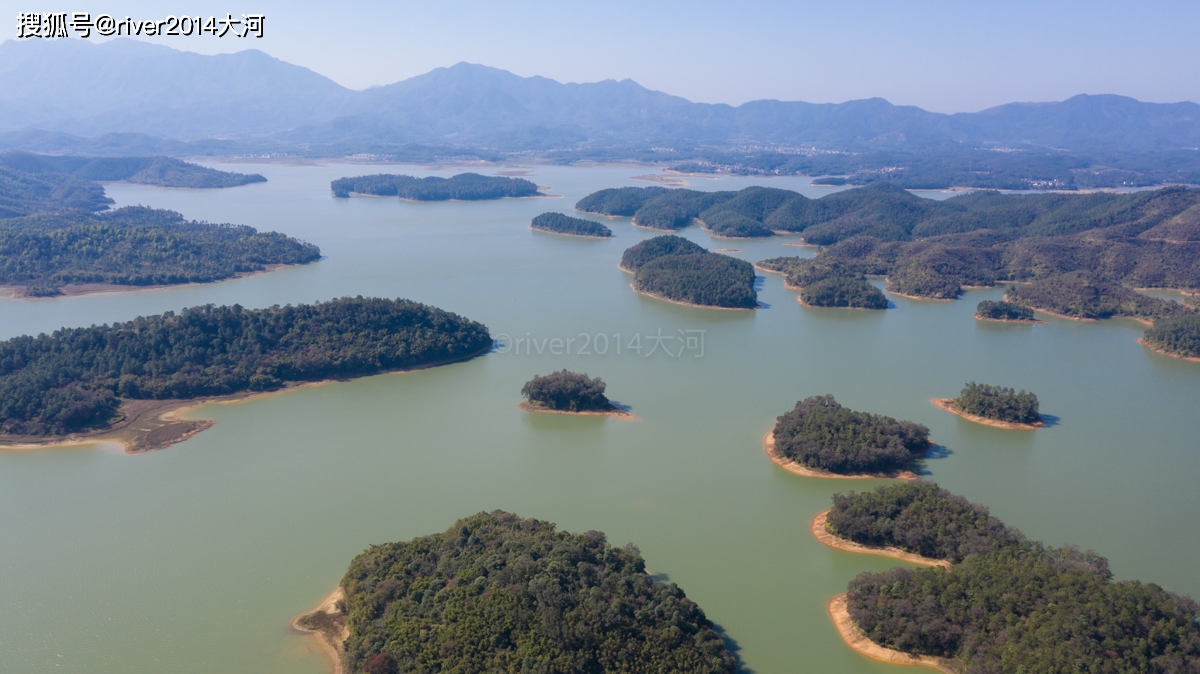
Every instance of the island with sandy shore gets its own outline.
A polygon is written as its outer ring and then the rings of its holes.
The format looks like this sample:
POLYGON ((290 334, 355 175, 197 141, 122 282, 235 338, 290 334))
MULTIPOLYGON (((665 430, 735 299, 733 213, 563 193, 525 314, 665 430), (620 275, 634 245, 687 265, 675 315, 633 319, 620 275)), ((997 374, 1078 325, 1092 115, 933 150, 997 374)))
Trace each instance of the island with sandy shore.
POLYGON ((443 532, 402 542, 371 546, 353 560, 341 582, 345 633, 339 630, 337 614, 299 624, 303 630, 320 630, 323 624, 335 650, 340 639, 339 665, 348 673, 386 674, 411 671, 439 671, 694 672, 700 674, 735 674, 739 664, 703 610, 673 583, 662 583, 647 574, 644 560, 633 546, 615 547, 598 531, 575 534, 556 530, 555 524, 497 511, 462 518, 443 532), (610 610, 602 607, 637 607, 629 610, 610 610))
POLYGON ((527 399, 519 405, 521 409, 532 412, 589 416, 608 416, 633 419, 634 415, 614 405, 605 395, 606 385, 602 379, 589 377, 585 374, 572 372, 564 369, 550 374, 535 376, 522 387, 521 393, 527 399))
POLYGON ((611 238, 614 232, 606 226, 592 220, 568 216, 558 212, 547 212, 534 217, 530 225, 530 229, 540 231, 564 235, 592 238, 611 238))
POLYGON ((12 297, 42 297, 116 291, 220 281, 274 270, 286 265, 308 264, 322 257, 318 247, 275 232, 260 232, 250 227, 188 221, 173 211, 140 207, 128 207, 96 214, 77 211, 43 214, 0 220, 0 286, 12 297))
POLYGON ((190 437, 211 425, 210 421, 179 419, 179 413, 209 402, 228 402, 324 381, 421 368, 467 359, 491 350, 492 340, 485 326, 440 309, 405 300, 350 297, 320 303, 249 310, 236 306, 202 306, 110 325, 61 329, 50 335, 17 337, 0 343, 0 362, 8 363, 0 372, 0 447, 19 449, 115 441, 131 452, 158 449, 190 437))
POLYGON ((764 438, 764 449, 773 462, 791 472, 810 477, 917 479, 910 469, 910 464, 932 448, 928 428, 922 425, 889 417, 851 410, 842 406, 830 395, 811 397, 797 402, 793 410, 778 418, 773 431, 764 438))
POLYGON ((998 428, 1013 430, 1031 430, 1044 427, 1045 424, 1039 413, 1040 404, 1036 395, 1023 390, 1019 392, 1010 388, 967 382, 957 398, 940 398, 931 400, 939 408, 950 412, 970 421, 998 428))
POLYGON ((689 240, 673 235, 663 235, 640 242, 625 251, 619 266, 624 271, 634 274, 633 287, 635 291, 654 297, 689 306, 724 309, 753 309, 758 307, 754 268, 750 263, 728 256, 710 252, 689 240))

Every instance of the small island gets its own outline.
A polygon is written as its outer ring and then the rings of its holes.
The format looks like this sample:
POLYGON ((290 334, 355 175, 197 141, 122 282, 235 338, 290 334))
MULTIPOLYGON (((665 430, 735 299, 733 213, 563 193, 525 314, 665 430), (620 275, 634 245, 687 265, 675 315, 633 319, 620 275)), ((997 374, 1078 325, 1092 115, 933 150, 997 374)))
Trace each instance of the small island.
POLYGON ((557 531, 554 524, 496 510, 459 520, 443 533, 371 547, 354 559, 340 584, 345 596, 293 622, 320 637, 340 668, 355 674, 397 674, 407 672, 684 672, 700 674, 735 674, 739 664, 701 608, 673 583, 658 582, 646 572, 645 564, 635 546, 614 547, 598 530, 579 534, 557 531))
POLYGON ((611 238, 614 234, 608 227, 594 221, 569 216, 555 212, 547 212, 534 217, 529 228, 537 231, 542 231, 566 235, 594 238, 611 238))
POLYGON ((792 472, 809 477, 899 477, 905 479, 917 479, 916 475, 908 469, 913 460, 923 455, 932 446, 927 426, 889 417, 850 410, 837 403, 832 395, 810 397, 798 402, 793 410, 778 418, 773 431, 764 439, 766 451, 775 463, 792 472))
POLYGON ((872 493, 838 496, 827 521, 837 536, 918 551, 955 562, 947 568, 897 568, 877 573, 861 573, 849 583, 847 594, 830 601, 829 610, 841 636, 852 647, 870 657, 902 664, 924 664, 950 672, 1082 671, 1087 672, 1200 672, 1200 603, 1155 585, 1132 581, 1113 582, 1106 558, 1071 546, 1056 549, 1029 540, 989 515, 986 509, 930 484, 883 487, 872 493))
POLYGON ((352 194, 359 194, 379 196, 397 196, 402 199, 418 201, 473 200, 491 200, 505 198, 540 196, 537 185, 531 181, 520 178, 497 176, 485 176, 475 173, 462 173, 447 179, 435 176, 420 178, 407 175, 385 174, 340 178, 331 182, 331 189, 337 198, 348 198, 352 194))
POLYGON ((1200 362, 1200 316, 1192 315, 1166 319, 1155 323, 1138 341, 1154 351, 1177 358, 1200 362))
POLYGON ((437 308, 406 300, 348 297, 325 302, 250 310, 237 306, 202 306, 108 325, 60 329, 49 335, 15 337, 0 343, 0 447, 29 448, 103 441, 120 443, 129 453, 158 449, 180 441, 208 427, 212 422, 177 419, 176 413, 209 402, 236 400, 308 383, 426 367, 467 359, 488 351, 493 344, 486 326, 437 308))
POLYGON ((250 226, 188 221, 173 211, 136 206, 93 214, 80 211, 45 213, 0 220, 0 290, 17 297, 43 297, 195 283, 209 283, 269 271, 287 265, 300 265, 319 260, 322 252, 316 246, 276 232, 259 232, 250 226))
POLYGON ((1033 310, 1025 306, 1005 301, 995 301, 985 300, 978 304, 975 316, 977 320, 1000 322, 1034 324, 1043 324, 1046 322, 1036 320, 1033 310))
POLYGON ((632 418, 632 415, 614 406, 605 394, 606 385, 600 377, 590 378, 585 374, 575 373, 564 369, 544 376, 538 375, 526 383, 521 390, 521 394, 526 397, 526 401, 520 404, 520 408, 528 411, 595 416, 611 416, 632 418))
POLYGON ((757 307, 757 294, 754 288, 755 273, 752 264, 739 259, 711 252, 684 238, 672 235, 664 235, 642 241, 624 252, 620 266, 622 270, 634 274, 633 288, 638 292, 686 306, 728 309, 753 309, 757 307))
POLYGON ((1030 430, 1040 428, 1045 425, 1039 413, 1039 402, 1035 394, 1008 388, 976 383, 972 381, 967 383, 957 398, 934 399, 934 404, 940 408, 973 422, 1000 428, 1015 430, 1030 430))

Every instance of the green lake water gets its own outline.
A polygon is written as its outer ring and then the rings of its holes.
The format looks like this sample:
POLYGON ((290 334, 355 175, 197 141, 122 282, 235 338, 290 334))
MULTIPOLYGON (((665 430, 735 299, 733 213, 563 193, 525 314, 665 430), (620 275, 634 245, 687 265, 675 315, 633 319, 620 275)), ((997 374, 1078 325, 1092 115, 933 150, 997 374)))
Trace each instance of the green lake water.
MULTIPOLYGON (((1037 327, 982 323, 971 318, 978 300, 1001 298, 1003 289, 971 291, 957 302, 924 302, 892 297, 893 310, 875 312, 801 308, 776 274, 761 278, 762 310, 738 312, 687 308, 636 295, 617 265, 623 249, 654 234, 614 219, 612 240, 577 239, 529 231, 530 218, 548 209, 569 212, 577 199, 599 188, 649 184, 631 179, 647 169, 532 167, 530 178, 560 197, 472 203, 405 203, 393 198, 332 199, 327 185, 333 178, 385 171, 449 175, 419 168, 335 166, 234 166, 266 175, 270 182, 225 190, 177 190, 128 185, 107 186, 116 202, 176 209, 190 218, 280 231, 319 244, 326 258, 310 265, 213 285, 42 300, 0 300, 0 338, 130 318, 210 302, 258 307, 361 294, 415 299, 480 320, 497 336, 572 339, 572 353, 498 351, 462 364, 297 390, 238 404, 206 406, 191 415, 216 420, 214 427, 163 451, 133 457, 107 446, 0 454, 0 672, 112 674, 319 674, 330 669, 308 639, 287 629, 290 617, 313 606, 338 582, 351 558, 369 545, 443 531, 458 517, 497 508, 552 521, 569 531, 603 530, 614 544, 637 543, 652 571, 678 583, 736 643, 746 666, 757 672, 900 672, 855 654, 839 640, 824 607, 857 573, 893 567, 891 560, 830 550, 812 539, 807 525, 837 491, 871 488, 883 482, 801 478, 775 467, 762 452, 761 437, 799 398, 831 392, 847 406, 926 423, 938 447, 920 466, 930 479, 979 503, 1033 539, 1094 549, 1110 559, 1116 578, 1146 580, 1200 598, 1200 364, 1160 356, 1134 342, 1145 328, 1129 320, 1083 323, 1052 318, 1037 327), (525 380, 564 367, 605 378, 612 398, 633 408, 637 421, 530 414, 516 409, 525 380), (973 424, 933 407, 930 398, 953 396, 968 379, 1036 391, 1053 424, 1035 432, 1005 431, 973 424), (607 335, 608 352, 596 354, 596 335, 607 335)), ((709 248, 735 248, 749 261, 813 250, 784 245, 796 239, 724 242, 693 226, 682 234, 709 248)), ((820 195, 804 178, 689 180, 695 189, 731 189, 760 183, 820 195)))

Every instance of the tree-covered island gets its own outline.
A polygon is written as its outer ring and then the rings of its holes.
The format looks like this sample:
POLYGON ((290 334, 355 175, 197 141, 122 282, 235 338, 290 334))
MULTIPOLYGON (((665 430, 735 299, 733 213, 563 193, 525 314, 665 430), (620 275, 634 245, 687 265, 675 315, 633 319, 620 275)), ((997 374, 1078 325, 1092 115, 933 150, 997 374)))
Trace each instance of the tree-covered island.
POLYGON ((757 295, 754 285, 755 275, 753 265, 737 258, 710 252, 684 238, 672 235, 663 235, 643 241, 626 250, 622 257, 620 269, 634 274, 633 286, 636 291, 673 302, 694 306, 733 309, 752 309, 757 307, 757 295))
POLYGON ((957 398, 947 398, 935 399, 934 403, 939 407, 971 421, 1000 428, 1025 430, 1039 428, 1045 425, 1039 413, 1039 401, 1035 394, 1022 390, 1018 392, 1011 388, 976 383, 972 381, 967 383, 957 398))
POLYGON ((565 369, 546 375, 536 375, 522 387, 521 394, 527 399, 519 406, 529 411, 592 415, 617 416, 632 416, 613 405, 605 395, 606 383, 598 377, 592 379, 585 374, 572 372, 565 369))
POLYGON ((828 532, 841 539, 875 547, 885 546, 955 562, 948 568, 932 567, 861 574, 849 583, 847 594, 830 602, 830 611, 844 639, 857 649, 880 656, 880 646, 950 672, 1069 672, 1178 674, 1200 672, 1200 603, 1152 584, 1130 581, 1113 582, 1106 559, 1074 547, 1054 548, 1030 541, 988 514, 988 510, 930 484, 909 484, 884 487, 863 494, 837 495, 826 520, 828 532))
POLYGON ((422 367, 469 358, 492 347, 487 327, 438 308, 404 300, 349 297, 307 305, 274 306, 263 309, 206 305, 110 325, 60 329, 49 335, 23 336, 0 342, 0 444, 53 444, 74 436, 110 438, 124 443, 131 452, 149 449, 180 439, 173 436, 196 431, 195 423, 161 418, 192 401, 272 391, 305 382, 364 376, 389 371, 422 367))
POLYGON ((791 471, 810 476, 904 476, 912 461, 922 455, 930 448, 929 429, 923 425, 884 416, 850 410, 837 403, 831 394, 811 397, 798 402, 793 410, 779 417, 772 433, 766 437, 766 451, 777 464, 791 471))
POLYGON ((1144 335, 1139 341, 1150 348, 1170 356, 1191 360, 1200 360, 1200 315, 1189 315, 1165 319, 1157 322, 1144 335))
POLYGON ((569 216, 555 212, 547 212, 534 217, 529 228, 535 230, 567 235, 597 238, 609 238, 613 236, 611 229, 595 221, 569 216))
POLYGON ((786 288, 800 291, 799 302, 802 306, 883 310, 889 308, 889 303, 882 291, 868 282, 863 274, 838 264, 826 265, 813 258, 779 257, 761 261, 754 266, 765 271, 784 274, 786 288))
POLYGON ((1025 306, 1005 301, 997 301, 985 300, 978 303, 975 318, 979 320, 999 322, 1032 323, 1044 323, 1035 319, 1034 311, 1025 306))
POLYGON ((275 232, 260 232, 247 226, 188 221, 176 212, 138 206, 93 214, 80 211, 45 213, 0 220, 0 285, 16 289, 23 296, 47 296, 111 288, 212 282, 267 270, 271 266, 305 264, 321 258, 318 247, 275 232))
POLYGON ((349 636, 339 645, 337 629, 324 632, 340 653, 346 674, 382 674, 450 672, 565 672, 734 674, 738 663, 704 612, 673 583, 659 582, 647 574, 636 546, 612 547, 600 531, 573 534, 556 530, 553 524, 497 511, 461 519, 444 532, 403 542, 372 546, 353 560, 340 585, 345 595, 339 607, 309 619, 315 629, 322 623, 345 624, 349 636))
POLYGON ((52 174, 67 175, 87 181, 122 182, 168 187, 191 188, 226 188, 267 181, 263 175, 222 171, 164 156, 134 157, 94 157, 38 155, 26 152, 15 151, 0 154, 0 166, 30 174, 52 174))
POLYGON ((461 173, 447 179, 434 176, 419 178, 407 175, 385 174, 340 178, 330 183, 335 197, 348 198, 352 193, 382 196, 397 196, 403 199, 420 201, 469 200, 489 200, 513 197, 528 197, 540 195, 536 183, 520 178, 497 176, 485 176, 474 173, 461 173))

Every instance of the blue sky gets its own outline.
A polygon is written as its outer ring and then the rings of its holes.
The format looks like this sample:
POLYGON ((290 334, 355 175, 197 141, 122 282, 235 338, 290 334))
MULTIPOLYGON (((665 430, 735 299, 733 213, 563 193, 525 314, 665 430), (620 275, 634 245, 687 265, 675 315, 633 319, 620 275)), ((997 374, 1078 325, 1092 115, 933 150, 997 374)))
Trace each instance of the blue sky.
POLYGON ((1155 102, 1200 101, 1200 2, 1180 0, 1149 2, 989 2, 925 0, 882 2, 831 0, 820 2, 607 1, 603 2, 341 2, 238 0, 172 2, 60 1, 0 0, 13 22, 3 39, 15 36, 15 15, 21 11, 80 11, 139 19, 160 18, 183 11, 202 14, 261 13, 267 16, 265 39, 161 38, 151 40, 184 50, 210 53, 254 47, 327 76, 352 89, 389 83, 460 61, 482 63, 526 75, 541 75, 565 82, 632 78, 645 86, 698 101, 736 103, 765 98, 831 103, 875 96, 940 112, 974 111, 1006 102, 1061 100, 1077 93, 1115 93, 1155 102))

